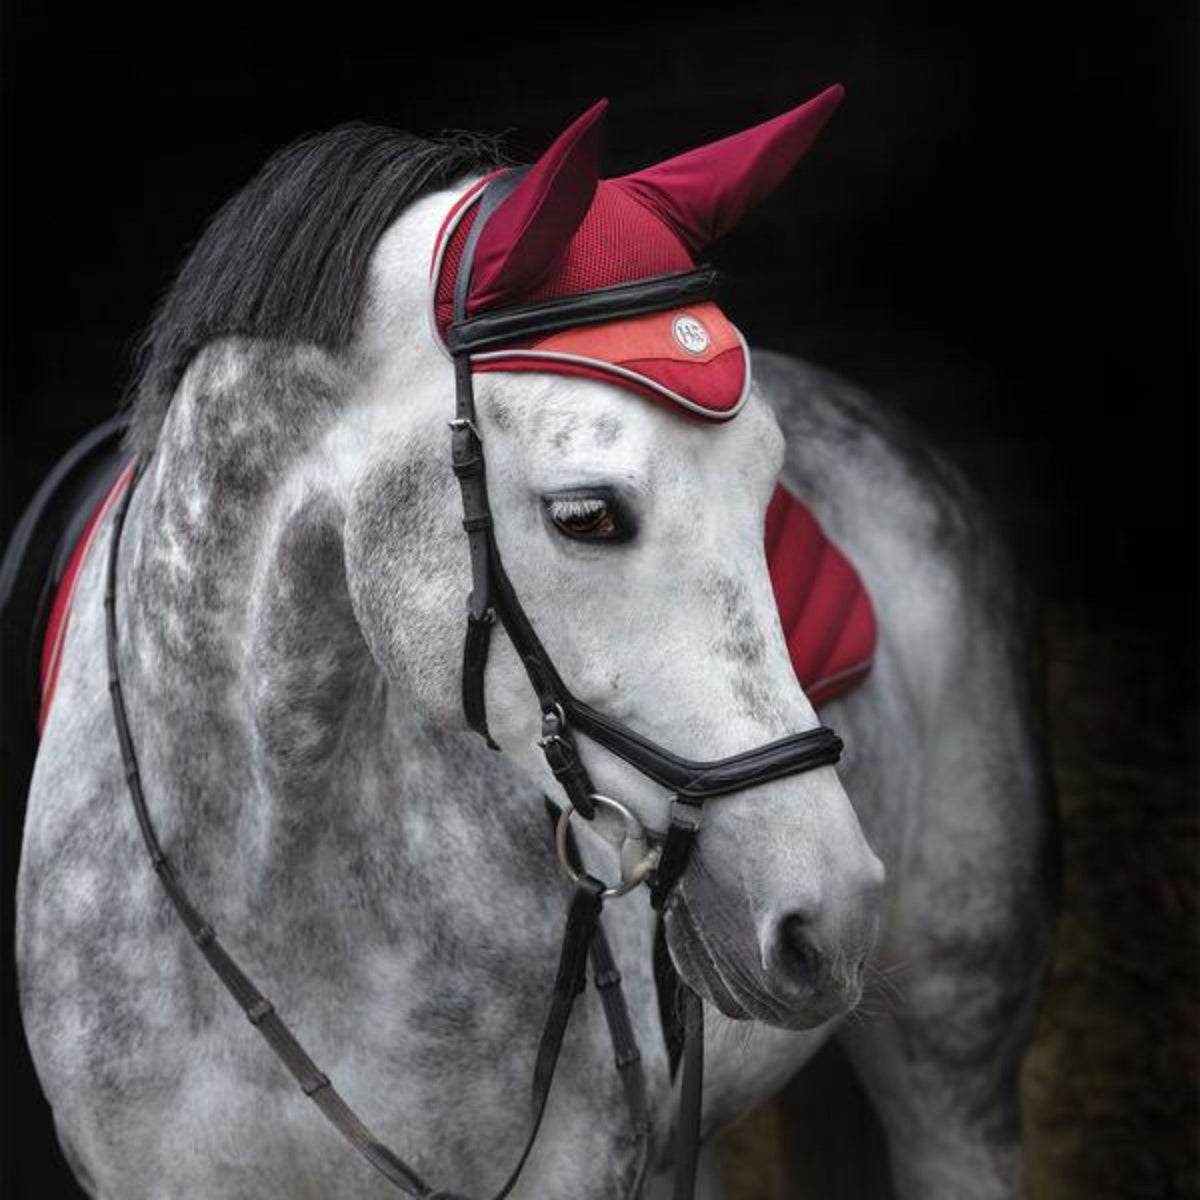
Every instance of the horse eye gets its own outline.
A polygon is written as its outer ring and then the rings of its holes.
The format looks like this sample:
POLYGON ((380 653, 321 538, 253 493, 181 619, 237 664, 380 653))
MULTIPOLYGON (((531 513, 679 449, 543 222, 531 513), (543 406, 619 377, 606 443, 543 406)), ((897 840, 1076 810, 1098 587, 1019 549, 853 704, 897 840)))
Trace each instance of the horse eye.
POLYGON ((574 540, 583 541, 620 541, 628 539, 629 531, 625 526, 619 507, 612 498, 601 495, 554 496, 546 498, 544 502, 549 519, 560 533, 574 540))

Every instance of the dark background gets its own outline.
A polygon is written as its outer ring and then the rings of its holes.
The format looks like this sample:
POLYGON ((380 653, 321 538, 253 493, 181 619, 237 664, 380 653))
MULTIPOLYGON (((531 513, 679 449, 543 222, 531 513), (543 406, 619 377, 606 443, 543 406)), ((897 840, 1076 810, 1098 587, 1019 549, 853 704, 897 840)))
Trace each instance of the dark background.
MULTIPOLYGON (((782 191, 712 255, 735 279, 725 307, 756 344, 794 351, 840 371, 907 411, 962 465, 992 503, 1062 635, 1084 628, 1135 636, 1135 673, 1142 686, 1127 722, 1184 728, 1178 762, 1191 779, 1196 668, 1196 32, 1193 5, 982 5, 850 1, 800 5, 682 2, 665 7, 570 4, 546 11, 499 5, 484 19, 446 4, 418 32, 399 7, 387 19, 343 5, 306 16, 299 7, 277 18, 207 6, 192 17, 6 1, 1 17, 0 368, 3 407, 0 533, 7 535, 39 480, 73 440, 115 409, 129 371, 129 347, 204 221, 281 143, 352 118, 431 133, 455 127, 507 133, 510 153, 528 159, 597 96, 610 96, 607 173, 618 174, 769 117, 840 79, 849 95, 816 148, 782 191)), ((35 1110, 24 1098, 11 1000, 5 1013, 7 1163, 15 1162, 35 1110)), ((23 796, 3 797, 5 872, 13 871, 23 796)), ((1189 945, 1195 933, 1182 917, 1174 932, 1189 945)))
POLYGON ((277 26, 209 8, 197 25, 8 0, 3 10, 3 518, 6 531, 53 458, 116 403, 128 374, 129 346, 207 216, 288 139, 357 118, 433 134, 447 127, 507 131, 514 156, 534 156, 563 125, 601 94, 611 96, 607 167, 616 174, 768 117, 840 79, 849 93, 826 135, 784 191, 713 255, 737 282, 728 307, 756 343, 793 350, 841 370, 909 410, 965 463, 1000 504, 1039 579, 1055 597, 1101 598, 1183 624, 1190 619, 1195 519, 1195 25, 1190 6, 889 4, 858 1, 803 5, 678 3, 653 16, 651 7, 572 5, 533 19, 508 6, 480 25, 460 16, 444 31, 362 23, 349 8, 313 28, 294 18, 277 26))

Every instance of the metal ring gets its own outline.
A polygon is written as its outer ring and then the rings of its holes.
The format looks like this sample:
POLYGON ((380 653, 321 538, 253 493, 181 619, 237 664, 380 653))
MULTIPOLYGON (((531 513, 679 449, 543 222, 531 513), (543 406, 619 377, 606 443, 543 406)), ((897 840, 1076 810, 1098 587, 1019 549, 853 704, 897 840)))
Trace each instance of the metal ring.
MULTIPOLYGON (((602 894, 605 899, 623 895, 637 887, 657 866, 662 852, 657 847, 647 850, 645 830, 637 816, 621 802, 597 793, 591 793, 591 798, 598 808, 607 810, 619 816, 624 823, 625 833, 618 850, 621 867, 621 877, 619 883, 606 888, 602 894)), ((575 870, 569 859, 567 841, 570 819, 577 810, 569 803, 558 819, 555 839, 559 860, 569 877, 576 882, 581 874, 575 870)))

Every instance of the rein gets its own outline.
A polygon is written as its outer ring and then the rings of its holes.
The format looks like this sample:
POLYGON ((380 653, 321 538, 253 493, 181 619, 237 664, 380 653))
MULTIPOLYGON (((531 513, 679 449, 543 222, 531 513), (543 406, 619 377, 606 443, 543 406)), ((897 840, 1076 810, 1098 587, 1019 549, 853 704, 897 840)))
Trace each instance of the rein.
MULTIPOLYGON (((600 919, 605 901, 645 883, 660 920, 656 969, 679 999, 682 1019, 682 1076, 675 1142, 675 1200, 692 1200, 698 1164, 703 1074, 703 1004, 679 978, 666 954, 660 916, 692 857, 706 800, 838 762, 843 743, 827 726, 803 731, 722 759, 706 761, 683 758, 572 695, 533 628, 501 561, 488 500, 483 442, 477 426, 471 352, 524 337, 625 316, 667 310, 714 297, 719 277, 710 267, 653 278, 530 306, 504 309, 468 319, 466 307, 475 248, 488 219, 525 173, 517 168, 487 183, 460 261, 447 342, 455 367, 456 413, 451 423, 451 464, 459 482, 472 571, 461 679, 463 709, 468 725, 498 750, 488 731, 484 685, 491 635, 498 621, 518 652, 542 713, 541 749, 568 802, 561 809, 547 802, 560 860, 572 883, 558 965, 533 1072, 530 1129, 520 1156, 493 1200, 507 1198, 520 1177, 539 1131, 574 1000, 585 984, 588 960, 602 1005, 639 1155, 630 1195, 638 1196, 649 1159, 649 1119, 644 1077, 618 970, 600 919), (597 793, 577 750, 576 730, 672 793, 671 818, 666 832, 647 831, 627 805, 597 793), (599 809, 621 818, 620 881, 610 886, 581 869, 570 825, 573 815, 590 821, 599 809)), ((121 686, 116 598, 120 541, 130 500, 144 467, 140 464, 115 513, 107 566, 105 609, 109 690, 126 781, 145 849, 170 902, 215 974, 308 1097, 351 1145, 394 1186, 419 1200, 466 1200, 456 1192, 435 1189, 363 1124, 266 998, 223 946, 213 928, 192 902, 160 844, 147 806, 121 686)), ((668 1045, 678 1043, 677 1030, 667 1030, 668 1045)))
MULTIPOLYGON (((214 973, 304 1092, 345 1139, 391 1184, 419 1200, 466 1200, 457 1193, 434 1188, 365 1125, 310 1056, 269 1001, 221 943, 213 927, 193 903, 162 848, 148 810, 121 685, 116 600, 120 540, 131 497, 143 470, 140 463, 116 510, 109 549, 104 603, 109 690, 125 777, 145 849, 166 895, 214 973)), ((640 1058, 618 972, 601 920, 606 885, 582 871, 575 876, 549 1008, 540 1039, 532 1082, 531 1126, 519 1159, 493 1200, 504 1200, 516 1184, 539 1133, 564 1036, 577 995, 584 989, 589 958, 626 1097, 639 1155, 632 1194, 638 1194, 648 1161, 648 1107, 640 1058)))

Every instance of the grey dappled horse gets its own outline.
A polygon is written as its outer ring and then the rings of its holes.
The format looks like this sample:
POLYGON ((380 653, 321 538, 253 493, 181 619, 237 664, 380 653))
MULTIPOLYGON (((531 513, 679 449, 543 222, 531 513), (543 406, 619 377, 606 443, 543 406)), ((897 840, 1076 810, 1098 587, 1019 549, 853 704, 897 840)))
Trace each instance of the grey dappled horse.
MULTIPOLYGON (((149 461, 129 508, 118 567, 122 679, 151 812, 187 888, 356 1109, 430 1179, 478 1197, 503 1180, 526 1132, 528 1079, 560 934, 564 887, 540 797, 555 786, 537 749, 538 711, 509 643, 497 633, 487 676, 488 717, 502 756, 465 729, 458 688, 469 568, 445 437, 453 374, 428 325, 428 265, 435 236, 455 198, 491 165, 486 148, 351 127, 287 150, 222 211, 190 257, 150 332, 134 413, 133 444, 149 461)), ((1010 564, 963 483, 897 418, 834 377, 781 355, 755 355, 753 394, 736 420, 707 426, 598 379, 496 372, 475 381, 498 542, 530 618, 576 693, 687 755, 714 758, 817 723, 788 660, 762 551, 763 512, 778 476, 803 497, 861 572, 879 611, 878 653, 868 682, 821 713, 847 742, 843 763, 714 801, 666 919, 676 967, 709 1004, 703 1129, 709 1135, 781 1087, 830 1036, 842 1041, 882 1119, 900 1200, 982 1200, 1018 1194, 1017 1072, 1049 950, 1049 826, 1031 643, 1010 564), (581 485, 619 485, 635 511, 637 537, 621 548, 565 539, 554 496, 581 485), (829 963, 809 979, 786 954, 788 917, 800 911, 820 934, 829 963), (841 1020, 859 997, 861 956, 878 924, 866 988, 890 981, 868 1016, 841 1020)), ((84 1188, 96 1198, 394 1196, 327 1126, 242 1019, 176 920, 146 860, 129 804, 107 695, 103 614, 104 528, 79 584, 57 692, 32 782, 19 885, 18 962, 28 1040, 66 1152, 84 1188)), ((625 1195, 632 1167, 624 1106, 595 992, 579 998, 543 1131, 515 1195, 606 1199, 625 1195)), ((636 892, 605 910, 645 1063, 653 1114, 654 1198, 665 1187, 674 1105, 652 971, 653 914, 636 892)), ((666 795, 585 739, 581 750, 600 791, 625 798, 650 828, 666 821, 666 795)), ((582 828, 581 851, 598 873, 613 871, 606 842, 582 828)))

